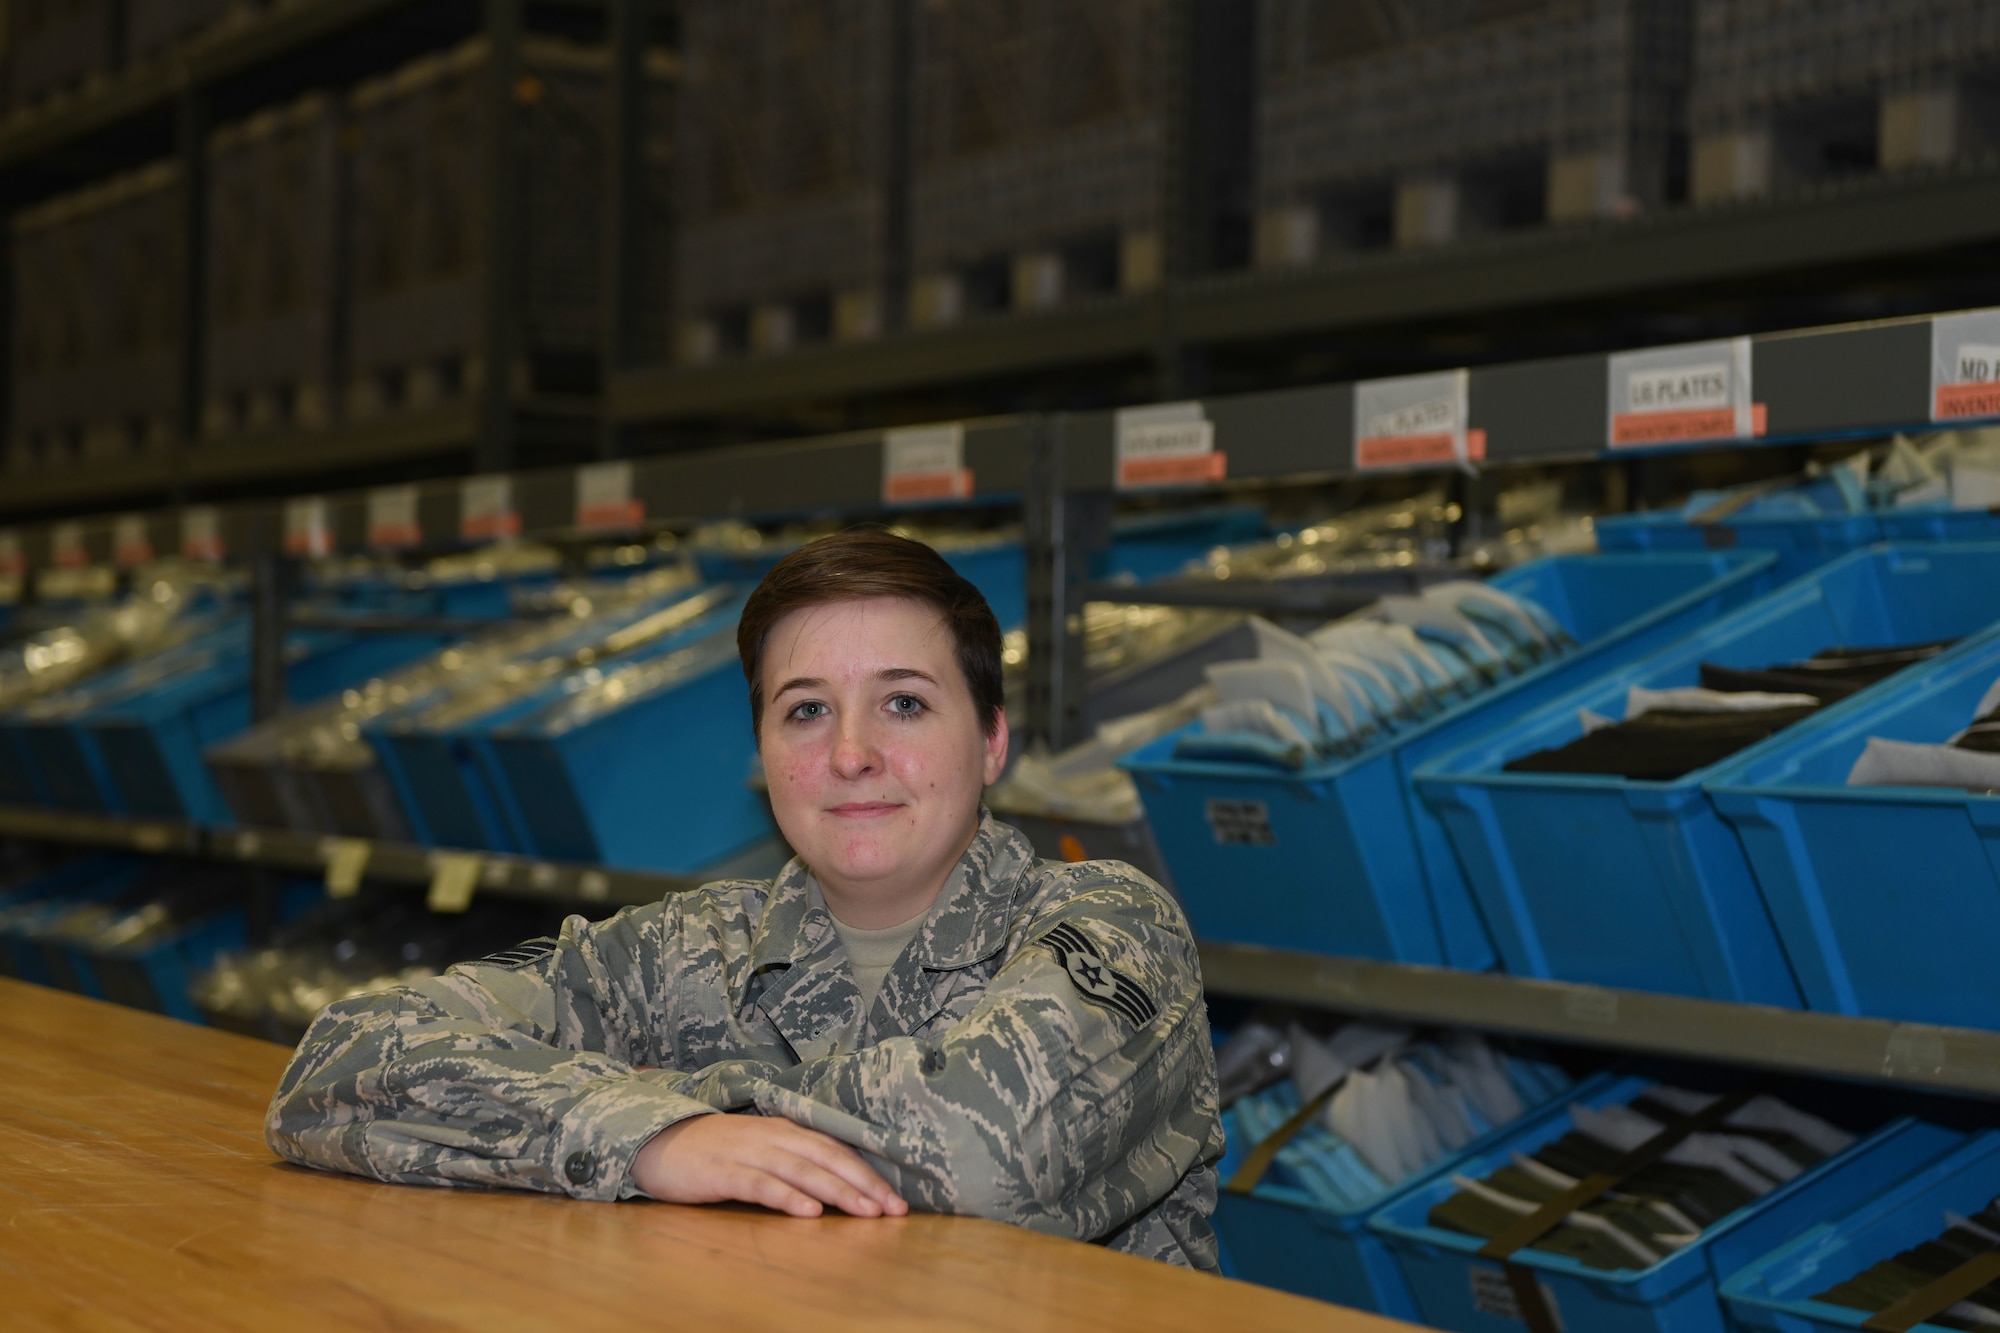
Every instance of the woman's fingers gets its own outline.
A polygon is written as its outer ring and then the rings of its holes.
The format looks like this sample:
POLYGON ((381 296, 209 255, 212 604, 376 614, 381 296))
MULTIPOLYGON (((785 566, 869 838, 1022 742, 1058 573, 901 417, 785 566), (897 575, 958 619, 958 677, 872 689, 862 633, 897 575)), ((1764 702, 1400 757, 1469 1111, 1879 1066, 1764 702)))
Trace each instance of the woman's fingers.
POLYGON ((822 1215, 823 1207, 820 1202, 770 1171, 754 1167, 745 1167, 726 1195, 743 1202, 753 1203, 800 1218, 813 1218, 822 1215))
POLYGON ((851 1147, 816 1131, 802 1128, 796 1142, 798 1154, 835 1176, 874 1205, 875 1210, 865 1215, 901 1215, 907 1212, 907 1205, 887 1182, 851 1147))

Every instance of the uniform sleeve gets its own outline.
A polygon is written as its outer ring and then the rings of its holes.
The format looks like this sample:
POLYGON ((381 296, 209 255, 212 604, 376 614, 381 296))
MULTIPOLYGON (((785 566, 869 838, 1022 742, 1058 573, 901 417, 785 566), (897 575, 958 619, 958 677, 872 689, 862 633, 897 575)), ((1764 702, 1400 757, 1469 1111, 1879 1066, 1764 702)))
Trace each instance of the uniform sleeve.
POLYGON ((712 1066, 697 1077, 697 1094, 715 1106, 751 1105, 827 1132, 871 1154, 911 1205, 941 1212, 974 1214, 1088 1241, 1105 1238, 1166 1198, 1207 1153, 1216 1122, 1214 1067, 1194 945, 1176 905, 1152 885, 1106 877, 1064 898, 1034 920, 1025 939, 966 1018, 936 1037, 902 1037, 788 1068, 738 1061, 712 1066))
POLYGON ((682 1094, 686 1074, 636 1066, 673 1066, 672 1052, 654 1046, 673 1025, 648 1020, 670 1009, 663 946, 679 928, 680 912, 669 900, 595 924, 571 916, 557 939, 537 940, 413 986, 351 998, 328 1006, 313 1023, 284 1074, 267 1114, 265 1138, 274 1151, 291 1162, 389 1181, 518 1187, 601 1200, 633 1196, 629 1167, 639 1148, 658 1131, 708 1108, 682 1094))

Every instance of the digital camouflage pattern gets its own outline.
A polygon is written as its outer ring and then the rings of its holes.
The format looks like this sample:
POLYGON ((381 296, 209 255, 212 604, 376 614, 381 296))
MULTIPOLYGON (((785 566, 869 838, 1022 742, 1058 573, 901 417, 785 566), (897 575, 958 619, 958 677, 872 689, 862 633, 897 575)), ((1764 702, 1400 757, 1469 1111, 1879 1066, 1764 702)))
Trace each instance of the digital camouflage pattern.
POLYGON ((774 881, 721 881, 593 924, 573 915, 557 939, 534 941, 414 986, 342 1000, 321 1012, 297 1051, 268 1110, 267 1142, 287 1160, 391 1181, 524 1187, 603 1201, 636 1196, 629 1164, 652 1134, 691 1115, 728 1110, 783 1116, 856 1146, 914 1208, 987 1217, 1206 1270, 1217 1266, 1211 1214, 1223 1137, 1197 955, 1180 909, 1155 883, 1120 862, 1040 862, 1023 836, 983 813, 978 834, 867 1013, 809 871, 795 858, 774 881))

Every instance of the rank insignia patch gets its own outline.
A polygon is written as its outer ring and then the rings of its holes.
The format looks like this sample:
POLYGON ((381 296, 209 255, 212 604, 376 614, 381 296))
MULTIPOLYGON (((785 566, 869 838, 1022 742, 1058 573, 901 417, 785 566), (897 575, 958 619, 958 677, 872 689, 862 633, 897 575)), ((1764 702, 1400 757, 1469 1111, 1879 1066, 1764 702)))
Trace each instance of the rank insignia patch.
POLYGON ((541 937, 526 941, 511 947, 472 961, 471 965, 492 965, 519 969, 540 961, 553 954, 559 945, 555 938, 541 937))
POLYGON ((1085 998, 1123 1015, 1137 1027, 1148 1026, 1159 1014, 1152 999, 1135 980, 1111 968, 1096 951, 1088 937, 1074 925, 1062 923, 1050 930, 1043 938, 1067 973, 1072 983, 1085 998))

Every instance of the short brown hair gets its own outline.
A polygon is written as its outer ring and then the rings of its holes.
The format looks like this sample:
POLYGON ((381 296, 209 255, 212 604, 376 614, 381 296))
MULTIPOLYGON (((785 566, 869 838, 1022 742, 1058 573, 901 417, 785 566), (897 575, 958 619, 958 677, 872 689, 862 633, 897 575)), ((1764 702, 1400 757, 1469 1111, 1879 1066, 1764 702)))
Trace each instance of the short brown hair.
POLYGON ((956 659, 967 682, 985 735, 994 735, 1004 703, 1001 629, 984 595, 928 545, 882 530, 854 530, 815 539, 784 557, 769 571, 747 600, 737 631, 739 653, 749 690, 753 732, 761 728, 763 651, 770 630, 792 611, 835 602, 887 597, 912 599, 934 607, 953 636, 956 659))

